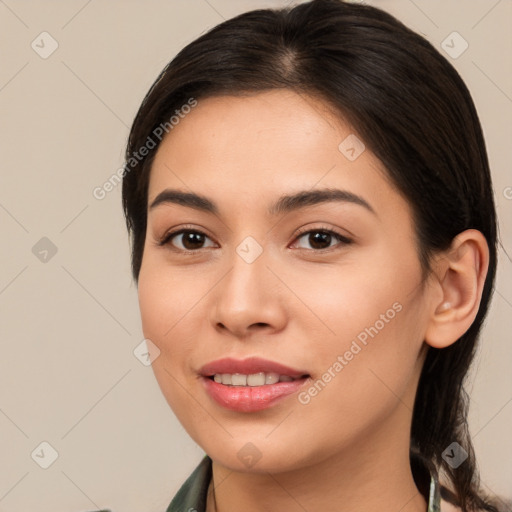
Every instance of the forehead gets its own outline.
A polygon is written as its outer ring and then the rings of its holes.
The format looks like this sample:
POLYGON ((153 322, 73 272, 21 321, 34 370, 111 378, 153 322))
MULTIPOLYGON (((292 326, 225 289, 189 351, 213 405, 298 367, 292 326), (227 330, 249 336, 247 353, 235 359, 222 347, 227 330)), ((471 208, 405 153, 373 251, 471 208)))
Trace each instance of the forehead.
POLYGON ((387 178, 381 163, 364 145, 352 128, 324 102, 311 96, 300 95, 288 90, 275 90, 248 96, 227 96, 199 99, 197 106, 181 118, 161 143, 154 160, 150 177, 148 200, 149 204, 165 188, 181 189, 223 199, 236 198, 247 207, 292 191, 331 187, 341 188, 358 195, 363 195, 371 202, 378 204, 383 200, 382 192, 386 190, 388 200, 402 201, 387 178))

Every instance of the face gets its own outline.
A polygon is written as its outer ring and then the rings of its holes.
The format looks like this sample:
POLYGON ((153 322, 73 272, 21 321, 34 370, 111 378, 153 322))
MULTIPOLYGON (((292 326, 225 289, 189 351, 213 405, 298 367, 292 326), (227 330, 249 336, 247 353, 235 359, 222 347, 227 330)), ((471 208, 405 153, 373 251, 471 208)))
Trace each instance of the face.
POLYGON ((354 137, 358 135, 320 100, 288 91, 273 91, 242 97, 219 97, 202 100, 173 129, 160 145, 151 170, 148 198, 148 224, 138 290, 144 335, 161 351, 152 366, 165 398, 190 436, 219 464, 241 471, 279 471, 311 465, 378 437, 387 428, 386 443, 399 424, 406 437, 417 380, 421 366, 420 356, 427 319, 424 310, 425 299, 410 207, 386 177, 381 162, 354 137), (253 375, 247 384, 243 376, 231 378, 232 373, 253 375), (202 196, 194 201, 176 192, 202 196), (214 362, 227 358, 234 360, 223 365, 214 362), (342 191, 329 197, 324 191, 342 191))

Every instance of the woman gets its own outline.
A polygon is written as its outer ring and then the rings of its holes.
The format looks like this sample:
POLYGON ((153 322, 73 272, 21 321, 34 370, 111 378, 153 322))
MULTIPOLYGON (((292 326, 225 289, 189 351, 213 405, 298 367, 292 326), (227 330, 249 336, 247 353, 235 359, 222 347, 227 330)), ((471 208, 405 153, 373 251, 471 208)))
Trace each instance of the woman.
POLYGON ((131 269, 138 286, 142 323, 156 378, 169 405, 191 437, 207 454, 170 504, 168 511, 332 510, 414 512, 439 511, 441 499, 465 511, 498 510, 479 490, 473 450, 466 422, 467 401, 463 385, 490 300, 496 269, 496 219, 488 161, 480 124, 470 94, 457 72, 427 41, 378 8, 332 0, 314 0, 292 8, 247 12, 214 28, 184 48, 161 73, 146 96, 130 131, 123 182, 123 205, 133 244, 131 269))

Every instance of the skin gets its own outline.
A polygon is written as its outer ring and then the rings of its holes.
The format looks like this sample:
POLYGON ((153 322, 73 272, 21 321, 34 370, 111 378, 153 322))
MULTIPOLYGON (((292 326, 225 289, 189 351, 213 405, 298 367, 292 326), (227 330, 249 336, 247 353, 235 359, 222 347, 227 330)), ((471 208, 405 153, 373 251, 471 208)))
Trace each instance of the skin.
POLYGON ((158 149, 150 175, 148 206, 166 187, 205 195, 218 205, 218 215, 167 202, 148 210, 148 224, 138 288, 144 335, 162 351, 152 365, 161 390, 183 427, 213 460, 213 477, 206 510, 228 512, 239 510, 241 502, 245 511, 336 511, 425 512, 427 505, 414 484, 409 464, 409 436, 414 398, 427 346, 447 347, 469 328, 477 312, 488 262, 486 239, 476 230, 467 230, 455 239, 451 249, 434 259, 432 275, 423 284, 410 206, 387 178, 381 162, 367 149, 352 162, 337 147, 354 130, 317 98, 283 90, 241 97, 216 97, 203 100, 165 138, 158 149), (223 409, 206 394, 198 373, 201 366, 218 358, 260 356, 307 372, 315 383, 346 352, 357 335, 372 325, 397 302, 402 308, 306 406, 293 394, 267 410, 247 414, 223 409), (375 212, 350 202, 328 202, 272 217, 266 208, 284 194, 327 187, 344 189, 364 198, 375 212), (184 226, 205 233, 203 244, 189 246, 180 234, 163 246, 158 244, 166 233, 184 226), (264 251, 253 263, 247 263, 235 250, 248 235, 254 238, 264 251), (348 245, 334 237, 317 246, 311 236, 327 227, 352 240, 348 245), (262 457, 250 468, 236 455, 250 441, 262 457), (298 229, 317 230, 310 234, 299 234, 298 229), (197 252, 185 255, 185 246, 197 252))

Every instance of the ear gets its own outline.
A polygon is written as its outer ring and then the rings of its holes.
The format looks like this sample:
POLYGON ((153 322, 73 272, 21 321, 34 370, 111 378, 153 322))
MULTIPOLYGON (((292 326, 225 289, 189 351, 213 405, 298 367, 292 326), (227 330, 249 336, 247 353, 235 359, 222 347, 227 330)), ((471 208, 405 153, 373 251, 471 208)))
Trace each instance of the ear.
POLYGON ((439 256, 433 265, 434 291, 431 296, 429 319, 425 336, 425 342, 429 345, 436 348, 444 348, 454 343, 467 331, 473 322, 478 312, 489 263, 489 251, 486 239, 482 233, 474 229, 469 229, 456 236, 453 240, 450 248, 439 256))

